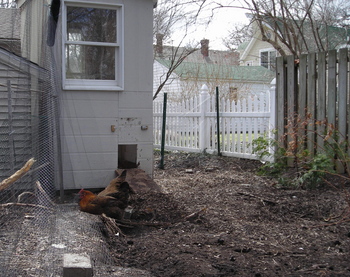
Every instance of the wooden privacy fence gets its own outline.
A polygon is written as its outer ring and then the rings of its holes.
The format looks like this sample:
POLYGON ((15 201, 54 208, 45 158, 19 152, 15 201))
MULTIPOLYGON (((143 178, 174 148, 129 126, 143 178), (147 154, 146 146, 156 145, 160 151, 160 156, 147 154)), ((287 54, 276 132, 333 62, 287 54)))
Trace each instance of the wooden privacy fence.
MULTIPOLYGON (((255 159, 256 157, 252 152, 252 141, 258 137, 263 135, 272 128, 271 124, 275 121, 274 116, 274 104, 270 101, 275 99, 275 87, 273 83, 271 89, 261 96, 247 99, 240 101, 229 101, 221 100, 219 104, 219 121, 217 120, 216 103, 216 97, 209 95, 207 86, 203 85, 199 96, 187 101, 180 103, 167 103, 166 119, 165 148, 169 150, 176 150, 192 152, 200 152, 215 153, 218 149, 218 142, 220 142, 221 155, 255 159), (217 121, 219 125, 220 134, 217 133, 217 121)), ((160 148, 162 131, 163 107, 163 101, 154 101, 154 146, 160 148)))
MULTIPOLYGON (((324 143, 326 136, 327 128, 333 128, 339 132, 335 142, 343 145, 345 142, 350 143, 349 74, 349 49, 340 49, 339 51, 333 50, 324 52, 301 55, 299 60, 296 60, 294 56, 280 57, 277 58, 276 113, 276 125, 278 139, 283 138, 282 142, 287 147, 291 145, 297 145, 294 142, 298 141, 297 147, 307 149, 312 157, 324 149, 324 143), (299 139, 304 137, 304 141, 299 139)), ((344 151, 349 151, 348 148, 344 147, 344 151)))

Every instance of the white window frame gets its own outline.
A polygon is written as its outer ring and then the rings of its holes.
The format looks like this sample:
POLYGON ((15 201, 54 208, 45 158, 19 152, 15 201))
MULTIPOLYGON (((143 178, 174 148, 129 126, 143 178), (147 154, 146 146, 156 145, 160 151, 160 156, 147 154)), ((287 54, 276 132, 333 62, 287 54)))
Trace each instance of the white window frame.
POLYGON ((124 6, 121 4, 110 4, 102 2, 89 2, 78 0, 65 0, 63 4, 62 19, 62 84, 64 90, 107 90, 120 91, 124 90, 124 17, 124 6), (117 21, 116 23, 117 33, 116 43, 100 42, 96 42, 74 41, 74 44, 79 45, 85 45, 115 47, 115 80, 102 80, 80 79, 70 79, 66 78, 66 60, 65 53, 66 45, 71 45, 72 43, 67 40, 67 6, 82 7, 105 9, 114 9, 117 13, 117 21))
POLYGON ((266 68, 271 69, 270 57, 270 53, 272 52, 276 53, 276 57, 277 56, 277 52, 276 49, 272 48, 268 48, 264 49, 260 49, 259 52, 259 65, 262 66, 262 62, 261 55, 262 52, 268 52, 268 67, 266 68))

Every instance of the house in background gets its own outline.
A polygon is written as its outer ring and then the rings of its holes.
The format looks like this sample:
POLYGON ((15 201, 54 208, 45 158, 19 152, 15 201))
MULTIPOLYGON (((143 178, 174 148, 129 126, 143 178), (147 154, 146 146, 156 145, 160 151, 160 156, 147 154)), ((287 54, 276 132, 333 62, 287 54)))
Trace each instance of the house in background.
MULTIPOLYGON (((275 71, 275 63, 276 57, 280 55, 270 43, 263 41, 261 31, 257 25, 256 21, 252 21, 253 35, 251 39, 241 44, 238 48, 240 55, 240 65, 245 66, 262 66, 271 70, 275 71)), ((320 25, 318 30, 319 34, 319 39, 327 46, 327 50, 338 49, 346 47, 349 45, 350 29, 331 26, 320 25)), ((309 36, 305 36, 306 42, 308 46, 308 52, 317 52, 319 51, 311 31, 312 27, 310 23, 306 22, 303 25, 303 32, 311 34, 309 36)), ((263 24, 266 32, 266 36, 276 41, 280 41, 274 32, 272 26, 276 24, 280 24, 280 30, 284 30, 281 22, 277 22, 270 20, 265 20, 263 24)), ((287 54, 291 54, 287 47, 280 43, 281 46, 287 54)), ((248 13, 247 17, 252 17, 248 13)), ((304 49, 305 53, 306 49, 304 49)))
MULTIPOLYGON (((239 57, 238 52, 209 50, 209 41, 205 39, 201 41, 201 48, 188 55, 180 65, 172 72, 168 81, 157 98, 162 100, 162 94, 166 92, 170 101, 182 101, 199 94, 200 89, 204 83, 208 86, 210 94, 214 94, 217 86, 219 88, 221 97, 236 101, 240 99, 266 92, 269 88, 270 84, 276 74, 262 66, 250 66, 252 67, 239 66, 239 57)), ((173 58, 171 51, 175 51, 170 47, 159 48, 158 44, 154 62, 154 93, 159 85, 164 79, 171 66, 173 58), (159 53, 159 49, 164 50, 159 53)))
MULTIPOLYGON (((41 86, 41 94, 49 96, 48 101, 59 103, 57 112, 58 118, 54 125, 46 128, 46 135, 55 135, 54 129, 59 125, 58 137, 47 143, 47 145, 60 144, 60 151, 55 153, 55 161, 48 160, 55 172, 49 172, 56 176, 54 183, 57 190, 61 182, 64 189, 96 188, 105 187, 115 175, 115 169, 120 168, 138 167, 146 171, 149 175, 153 175, 153 137, 152 130, 153 124, 152 93, 153 75, 152 71, 153 53, 152 39, 153 29, 153 9, 158 1, 152 0, 72 0, 62 0, 56 10, 55 33, 48 24, 49 14, 54 6, 54 2, 43 0, 34 1, 18 0, 16 11, 11 11, 10 31, 14 36, 8 39, 17 48, 11 48, 31 63, 35 63, 45 69, 47 81, 51 83, 51 91, 47 91, 41 86), (51 39, 51 47, 47 47, 47 34, 51 39), (18 20, 14 20, 14 14, 18 20)), ((40 106, 40 111, 45 112, 47 107, 40 106)), ((47 151, 44 146, 40 151, 47 151)), ((44 158, 46 153, 39 154, 44 158)))
POLYGON ((238 50, 240 53, 240 66, 261 66, 273 71, 275 70, 275 64, 276 64, 275 60, 278 55, 277 51, 272 46, 272 45, 267 42, 262 40, 261 33, 258 32, 250 40, 239 45, 238 50))

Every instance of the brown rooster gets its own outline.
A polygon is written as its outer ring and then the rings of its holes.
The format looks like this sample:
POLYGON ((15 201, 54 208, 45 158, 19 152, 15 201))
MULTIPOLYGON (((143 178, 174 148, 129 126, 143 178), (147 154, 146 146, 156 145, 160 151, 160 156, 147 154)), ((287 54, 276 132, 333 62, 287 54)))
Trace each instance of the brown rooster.
POLYGON ((80 210, 89 213, 98 215, 105 214, 110 217, 118 219, 122 219, 124 214, 124 210, 128 205, 129 197, 130 193, 134 193, 130 186, 125 180, 126 175, 126 171, 123 171, 117 178, 113 179, 107 187, 97 195, 89 191, 83 189, 79 191, 80 200, 79 202, 80 210))
MULTIPOLYGON (((134 193, 128 182, 124 181, 126 180, 126 175, 127 171, 125 169, 122 173, 112 180, 108 186, 102 191, 97 195, 102 196, 108 196, 106 195, 113 196, 119 198, 123 196, 128 198, 130 194, 134 193)), ((118 174, 118 172, 115 173, 118 174)))
POLYGON ((117 219, 123 219, 124 210, 127 205, 128 204, 123 201, 115 198, 111 196, 100 196, 96 195, 90 191, 82 189, 79 193, 80 198, 79 205, 81 211, 93 214, 98 215, 104 214, 110 217, 117 219))

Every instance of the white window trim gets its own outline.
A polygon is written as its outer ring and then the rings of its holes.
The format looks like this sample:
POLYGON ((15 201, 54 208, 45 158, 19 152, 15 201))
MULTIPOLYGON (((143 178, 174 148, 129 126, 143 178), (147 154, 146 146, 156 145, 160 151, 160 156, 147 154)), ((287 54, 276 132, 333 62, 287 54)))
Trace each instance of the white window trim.
MULTIPOLYGON (((63 4, 62 17, 62 82, 63 90, 78 90, 115 91, 120 91, 124 90, 124 30, 125 26, 124 21, 124 5, 120 4, 114 4, 99 2, 89 2, 77 0, 69 1, 71 0, 65 0, 63 4), (102 80, 80 79, 66 79, 66 66, 65 47, 67 43, 66 34, 67 26, 66 21, 67 23, 67 6, 88 7, 96 8, 117 9, 117 26, 122 26, 117 29, 117 43, 100 43, 104 46, 111 46, 116 47, 116 56, 115 73, 116 75, 114 80, 102 80)), ((91 43, 82 41, 74 44, 81 45, 91 45, 91 43)), ((93 45, 99 45, 99 42, 93 42, 93 45)))
MULTIPOLYGON (((261 53, 264 52, 270 52, 268 53, 272 52, 276 52, 277 55, 277 52, 275 48, 266 48, 264 49, 260 49, 259 52, 259 65, 262 66, 261 63, 261 53)), ((268 69, 270 69, 270 65, 268 61, 268 69)), ((268 59, 270 58, 270 54, 268 54, 268 59)))

